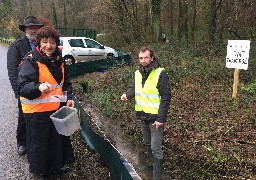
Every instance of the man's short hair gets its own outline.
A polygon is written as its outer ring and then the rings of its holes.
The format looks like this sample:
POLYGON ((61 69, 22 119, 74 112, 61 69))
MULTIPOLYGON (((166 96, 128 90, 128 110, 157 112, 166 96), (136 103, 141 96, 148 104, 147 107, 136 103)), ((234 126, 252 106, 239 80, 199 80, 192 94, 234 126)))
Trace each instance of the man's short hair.
POLYGON ((150 57, 155 57, 153 50, 152 51, 149 47, 145 46, 142 46, 139 50, 139 54, 141 52, 150 51, 150 57))

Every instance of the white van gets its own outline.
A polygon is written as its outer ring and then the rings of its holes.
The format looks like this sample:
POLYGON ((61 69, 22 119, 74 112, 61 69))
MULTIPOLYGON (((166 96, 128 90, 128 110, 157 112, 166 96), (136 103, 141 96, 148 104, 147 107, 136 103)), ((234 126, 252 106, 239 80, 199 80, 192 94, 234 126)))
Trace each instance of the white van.
POLYGON ((107 58, 114 59, 118 57, 118 54, 116 50, 112 48, 108 47, 107 47, 92 39, 83 37, 60 37, 60 44, 59 48, 62 49, 62 56, 66 62, 67 64, 71 64, 79 62, 86 62, 94 60, 104 59, 107 58))

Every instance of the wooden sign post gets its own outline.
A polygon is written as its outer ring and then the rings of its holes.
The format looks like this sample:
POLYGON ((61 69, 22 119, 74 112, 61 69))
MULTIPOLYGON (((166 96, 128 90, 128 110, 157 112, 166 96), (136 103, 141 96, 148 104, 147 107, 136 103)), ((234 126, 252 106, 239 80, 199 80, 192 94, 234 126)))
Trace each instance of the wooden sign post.
POLYGON ((236 98, 238 93, 238 89, 239 79, 239 72, 240 70, 239 69, 235 69, 234 73, 234 77, 233 88, 232 98, 236 98))
POLYGON ((250 41, 248 40, 228 40, 227 50, 226 63, 226 67, 229 68, 235 68, 234 74, 234 78, 233 89, 232 98, 236 98, 238 94, 239 75, 240 69, 242 69, 247 70, 248 68, 249 53, 250 47, 250 41))

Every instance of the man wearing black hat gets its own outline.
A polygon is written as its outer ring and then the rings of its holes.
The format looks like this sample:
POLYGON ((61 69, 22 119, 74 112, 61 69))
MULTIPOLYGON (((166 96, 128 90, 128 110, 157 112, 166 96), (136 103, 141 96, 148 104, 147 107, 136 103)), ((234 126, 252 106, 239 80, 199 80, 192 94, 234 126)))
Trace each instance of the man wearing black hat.
POLYGON ((21 105, 16 87, 16 83, 18 78, 18 67, 21 61, 26 54, 30 51, 35 48, 36 34, 39 28, 45 26, 41 23, 39 21, 36 17, 32 16, 29 16, 25 18, 23 23, 19 25, 19 29, 24 32, 25 32, 25 36, 14 41, 10 46, 7 53, 7 66, 9 79, 16 98, 18 99, 18 108, 19 110, 18 115, 18 119, 17 134, 16 139, 17 137, 17 141, 18 155, 22 155, 26 154, 26 125, 24 116, 21 107, 21 105))

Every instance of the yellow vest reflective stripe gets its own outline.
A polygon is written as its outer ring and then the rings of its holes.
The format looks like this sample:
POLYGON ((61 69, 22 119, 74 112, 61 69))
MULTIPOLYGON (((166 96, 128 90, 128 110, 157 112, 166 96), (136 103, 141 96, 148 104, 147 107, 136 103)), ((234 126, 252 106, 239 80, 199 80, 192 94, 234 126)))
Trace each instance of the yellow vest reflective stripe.
POLYGON ((142 89, 142 76, 140 72, 138 71, 135 72, 135 111, 144 111, 145 113, 154 114, 158 114, 159 107, 160 103, 160 99, 159 92, 157 88, 157 86, 160 74, 162 72, 163 68, 159 68, 152 70, 147 79, 142 89))
POLYGON ((31 100, 29 100, 23 97, 20 97, 23 112, 25 113, 44 112, 49 111, 56 110, 59 108, 60 104, 60 98, 59 98, 62 94, 62 86, 64 82, 64 63, 61 64, 62 74, 63 75, 62 80, 60 84, 58 84, 50 72, 46 65, 41 63, 42 62, 37 62, 39 71, 39 82, 44 83, 42 82, 47 82, 51 84, 53 89, 50 93, 47 94, 41 93, 41 96, 35 99, 31 100))

